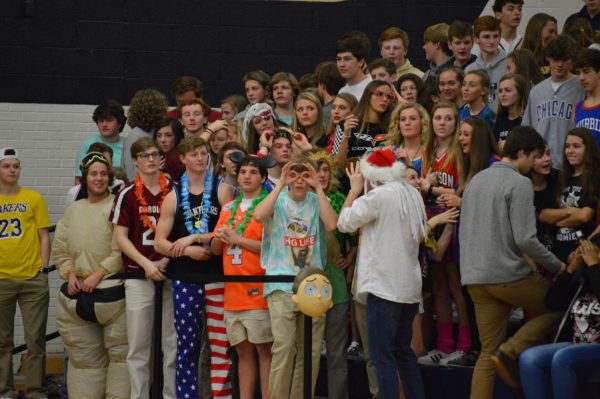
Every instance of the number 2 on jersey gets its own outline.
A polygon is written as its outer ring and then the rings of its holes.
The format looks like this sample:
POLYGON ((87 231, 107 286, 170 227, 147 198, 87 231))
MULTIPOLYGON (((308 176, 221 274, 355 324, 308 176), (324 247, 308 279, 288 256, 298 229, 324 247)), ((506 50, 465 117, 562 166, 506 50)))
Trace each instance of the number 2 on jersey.
MULTIPOLYGON (((153 246, 154 244, 154 239, 149 237, 154 233, 151 229, 146 229, 143 234, 142 237, 142 245, 147 246, 153 246)), ((155 227, 157 225, 157 221, 155 216, 147 216, 155 227)))

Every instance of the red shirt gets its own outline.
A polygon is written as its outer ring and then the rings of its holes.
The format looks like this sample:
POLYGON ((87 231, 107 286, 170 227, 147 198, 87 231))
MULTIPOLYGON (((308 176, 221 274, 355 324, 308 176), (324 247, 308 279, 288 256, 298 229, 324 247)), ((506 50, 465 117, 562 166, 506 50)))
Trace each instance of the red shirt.
POLYGON ((168 173, 174 182, 178 182, 185 171, 185 165, 181 162, 180 157, 180 153, 177 146, 170 151, 165 154, 165 160, 164 171, 168 173))
MULTIPOLYGON (((153 261, 158 261, 164 257, 154 251, 154 233, 151 229, 144 227, 140 217, 141 212, 147 214, 152 223, 156 226, 158 220, 160 215, 160 209, 159 202, 162 194, 154 195, 144 186, 143 194, 148 206, 144 207, 139 204, 135 195, 135 183, 130 183, 119 192, 115 198, 111 212, 110 220, 113 224, 126 227, 128 228, 128 237, 138 251, 147 258, 153 261)), ((122 253, 123 264, 126 273, 141 271, 141 267, 124 253, 122 253)), ((172 184, 169 180, 168 190, 172 189, 172 184)))
MULTIPOLYGON (((438 185, 441 187, 454 189, 458 187, 459 174, 455 163, 448 163, 446 166, 448 155, 446 151, 440 158, 436 158, 435 166, 432 171, 436 172, 438 185)), ((422 173, 423 175, 427 172, 423 169, 422 173)))

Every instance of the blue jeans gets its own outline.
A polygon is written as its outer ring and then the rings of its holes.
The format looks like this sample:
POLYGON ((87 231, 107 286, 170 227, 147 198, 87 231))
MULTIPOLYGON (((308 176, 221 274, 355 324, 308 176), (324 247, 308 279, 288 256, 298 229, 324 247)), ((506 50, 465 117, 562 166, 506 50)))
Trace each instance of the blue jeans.
POLYGON ((367 314, 366 318, 370 356, 375 368, 379 389, 379 398, 384 399, 398 399, 400 394, 400 387, 398 381, 398 373, 402 380, 407 398, 414 399, 425 399, 421 375, 416 362, 416 356, 410 346, 412 337, 412 324, 414 317, 418 311, 418 303, 412 304, 398 303, 382 299, 369 293, 367 304, 367 314))
POLYGON ((551 380, 554 399, 577 398, 578 376, 585 378, 597 373, 600 362, 600 344, 575 344, 567 342, 557 343, 532 347, 523 352, 520 357, 520 374, 523 391, 527 399, 547 399, 551 380))

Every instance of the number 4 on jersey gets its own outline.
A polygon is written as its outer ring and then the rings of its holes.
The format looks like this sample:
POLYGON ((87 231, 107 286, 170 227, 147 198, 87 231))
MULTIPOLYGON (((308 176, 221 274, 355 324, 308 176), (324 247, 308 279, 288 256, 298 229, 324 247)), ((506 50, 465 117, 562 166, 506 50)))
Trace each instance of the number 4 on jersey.
POLYGON ((241 265, 242 263, 242 257, 243 249, 238 245, 229 245, 227 251, 227 255, 231 257, 232 257, 231 264, 234 265, 241 265))

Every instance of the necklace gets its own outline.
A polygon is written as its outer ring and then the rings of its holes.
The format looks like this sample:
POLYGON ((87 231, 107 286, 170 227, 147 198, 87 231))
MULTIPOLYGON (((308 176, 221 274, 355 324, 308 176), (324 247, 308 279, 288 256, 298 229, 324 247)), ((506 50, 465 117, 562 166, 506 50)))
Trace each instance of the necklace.
POLYGON ((198 221, 191 210, 189 198, 190 195, 189 190, 190 181, 186 171, 184 172, 181 178, 181 194, 182 200, 181 205, 183 209, 183 213, 185 220, 185 226, 190 235, 193 234, 204 234, 208 232, 209 211, 210 211, 212 205, 210 199, 212 194, 213 182, 213 177, 211 173, 209 173, 205 176, 204 187, 204 191, 202 197, 202 212, 201 217, 198 221), (193 224, 192 222, 193 218, 197 220, 193 224))
POLYGON ((439 150, 440 152, 440 148, 438 147, 436 147, 435 155, 436 161, 438 161, 442 159, 447 153, 448 148, 443 149, 439 155, 438 154, 439 150))
MULTIPOLYGON (((254 199, 248 209, 244 212, 244 216, 242 221, 235 230, 237 234, 242 235, 244 231, 251 219, 255 208, 267 195, 267 190, 263 187, 258 197, 254 199)), ((232 206, 231 215, 227 223, 230 227, 235 227, 235 215, 236 215, 243 197, 241 194, 235 200, 232 206)))
MULTIPOLYGON (((143 212, 139 213, 140 220, 145 228, 149 228, 154 232, 156 232, 156 228, 155 224, 151 221, 147 214, 148 212, 148 204, 143 194, 144 186, 142 179, 139 173, 137 173, 134 181, 135 188, 134 192, 136 200, 143 208, 143 212)), ((162 172, 159 176, 160 198, 158 204, 159 210, 165 197, 170 190, 169 187, 169 183, 166 177, 162 172)))
MULTIPOLYGON (((412 161, 414 161, 422 148, 422 146, 424 145, 420 144, 419 145, 413 154, 412 158, 411 156, 410 159, 412 161)), ((406 150, 408 155, 408 150, 404 144, 404 143, 400 145, 399 148, 402 148, 406 150)))

